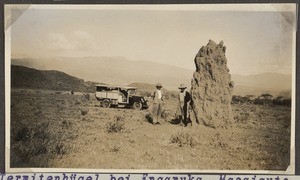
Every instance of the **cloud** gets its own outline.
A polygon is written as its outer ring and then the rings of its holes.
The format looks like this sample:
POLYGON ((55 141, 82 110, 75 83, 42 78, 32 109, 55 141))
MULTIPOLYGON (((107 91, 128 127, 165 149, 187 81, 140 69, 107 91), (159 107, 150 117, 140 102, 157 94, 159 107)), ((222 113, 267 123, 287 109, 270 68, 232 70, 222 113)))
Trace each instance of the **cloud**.
POLYGON ((49 36, 50 44, 49 42, 49 47, 50 49, 55 51, 68 50, 75 50, 77 47, 78 46, 78 42, 69 38, 67 38, 64 34, 60 33, 50 33, 49 36))
POLYGON ((88 32, 80 30, 78 30, 74 32, 73 35, 81 39, 88 40, 92 40, 92 37, 88 32))
POLYGON ((77 30, 70 34, 58 33, 51 32, 49 35, 49 41, 50 41, 49 45, 49 49, 53 51, 69 51, 67 52, 73 51, 77 51, 84 52, 88 53, 89 51, 93 50, 97 47, 95 41, 94 41, 92 36, 88 32, 80 30, 77 30))

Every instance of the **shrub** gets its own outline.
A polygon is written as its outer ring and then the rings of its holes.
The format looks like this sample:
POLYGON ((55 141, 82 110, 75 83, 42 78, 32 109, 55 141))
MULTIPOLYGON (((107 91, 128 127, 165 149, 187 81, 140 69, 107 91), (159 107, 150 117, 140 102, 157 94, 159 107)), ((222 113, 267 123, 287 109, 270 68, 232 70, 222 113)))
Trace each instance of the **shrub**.
POLYGON ((266 93, 267 94, 262 94, 260 97, 264 99, 272 99, 273 97, 273 95, 266 93))
POLYGON ((120 116, 116 116, 113 122, 111 122, 107 123, 107 124, 106 128, 108 133, 117 133, 122 131, 123 130, 124 130, 125 123, 124 122, 124 118, 120 116))
POLYGON ((61 156, 67 153, 70 149, 69 145, 65 141, 67 140, 73 135, 69 133, 64 134, 65 129, 60 126, 56 126, 55 123, 44 122, 37 122, 33 124, 25 122, 18 122, 18 124, 13 126, 12 137, 12 143, 11 143, 13 156, 11 160, 14 167, 33 166, 47 166, 50 159, 57 155, 61 156))
MULTIPOLYGON (((61 105, 57 106, 49 107, 49 110, 54 111, 50 117, 48 116, 48 112, 44 110, 44 103, 40 102, 44 99, 29 96, 26 100, 17 97, 21 93, 12 96, 11 127, 11 155, 10 157, 11 167, 49 167, 51 159, 58 156, 61 156, 69 152, 73 147, 69 140, 75 139, 77 137, 72 122, 62 116, 66 113, 61 105), (32 104, 28 107, 28 102, 32 104)), ((56 99, 49 98, 48 103, 56 104, 56 99)))
POLYGON ((76 100, 74 104, 76 105, 80 105, 82 102, 78 100, 76 100))
POLYGON ((186 146, 194 147, 196 145, 196 141, 195 140, 190 134, 181 132, 171 136, 170 141, 171 144, 178 144, 180 148, 181 147, 186 146))
POLYGON ((249 121, 249 116, 251 115, 247 112, 244 111, 239 113, 234 117, 235 122, 238 123, 245 123, 249 121))
POLYGON ((119 146, 114 146, 111 150, 111 152, 116 152, 120 151, 121 147, 119 146))
POLYGON ((81 108, 80 111, 81 111, 81 115, 84 116, 88 114, 89 110, 86 108, 81 108))
POLYGON ((62 120, 62 123, 63 127, 69 128, 70 126, 71 128, 72 122, 73 121, 62 120))
POLYGON ((86 100, 90 100, 90 94, 89 93, 85 93, 83 94, 86 100))
POLYGON ((226 140, 219 132, 215 134, 212 138, 212 140, 209 144, 213 147, 217 149, 221 149, 224 150, 224 148, 228 148, 229 144, 228 145, 228 140, 226 140))
POLYGON ((237 95, 233 95, 232 98, 232 104, 245 104, 243 103, 252 104, 253 102, 254 96, 252 95, 241 96, 237 95))
POLYGON ((124 117, 120 116, 116 116, 113 118, 117 121, 124 121, 124 117))
POLYGON ((273 105, 273 101, 271 99, 267 99, 257 98, 254 100, 254 104, 263 105, 273 105))
POLYGON ((279 96, 275 99, 273 99, 273 104, 276 105, 286 106, 290 107, 291 105, 291 100, 292 99, 288 98, 287 99, 281 96, 279 96))
POLYGON ((170 110, 168 110, 164 109, 161 114, 161 117, 166 121, 167 121, 172 118, 173 114, 170 110))

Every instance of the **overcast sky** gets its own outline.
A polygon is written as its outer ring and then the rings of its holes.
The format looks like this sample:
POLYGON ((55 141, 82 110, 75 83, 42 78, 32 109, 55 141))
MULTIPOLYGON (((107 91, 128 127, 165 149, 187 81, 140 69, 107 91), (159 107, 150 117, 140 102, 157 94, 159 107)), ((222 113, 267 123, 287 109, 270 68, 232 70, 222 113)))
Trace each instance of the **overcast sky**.
POLYGON ((201 46, 206 45, 210 39, 218 43, 222 40, 227 48, 226 54, 229 68, 233 74, 254 74, 266 72, 278 72, 291 75, 292 65, 292 53, 295 18, 292 12, 268 11, 260 11, 252 10, 242 11, 238 8, 233 8, 229 11, 218 4, 218 11, 204 11, 200 9, 179 8, 174 8, 150 6, 146 8, 114 8, 78 8, 63 8, 64 6, 57 8, 48 8, 36 6, 29 8, 20 16, 18 11, 12 11, 12 15, 16 20, 11 27, 11 36, 12 42, 11 47, 12 57, 19 58, 37 58, 46 59, 58 57, 113 56, 120 56, 130 60, 139 61, 152 61, 181 67, 189 69, 195 69, 193 60, 201 46))

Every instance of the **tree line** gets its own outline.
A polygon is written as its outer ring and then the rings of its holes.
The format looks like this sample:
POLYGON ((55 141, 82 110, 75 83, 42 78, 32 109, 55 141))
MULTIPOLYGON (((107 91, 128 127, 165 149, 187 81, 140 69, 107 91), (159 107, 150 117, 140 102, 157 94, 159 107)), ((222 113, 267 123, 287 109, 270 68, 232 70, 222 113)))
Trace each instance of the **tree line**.
POLYGON ((232 100, 232 104, 249 104, 266 105, 275 105, 291 107, 291 98, 286 98, 282 96, 280 96, 274 97, 273 95, 266 93, 267 94, 262 94, 259 96, 249 95, 243 96, 237 95, 233 95, 232 100))

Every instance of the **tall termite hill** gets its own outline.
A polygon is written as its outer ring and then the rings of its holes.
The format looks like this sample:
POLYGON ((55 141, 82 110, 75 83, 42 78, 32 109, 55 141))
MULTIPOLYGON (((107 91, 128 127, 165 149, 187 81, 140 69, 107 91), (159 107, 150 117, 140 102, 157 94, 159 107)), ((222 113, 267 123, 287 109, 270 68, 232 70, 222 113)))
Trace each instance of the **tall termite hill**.
POLYGON ((201 47, 194 60, 195 62, 196 70, 193 75, 193 78, 191 83, 192 105, 193 117, 197 122, 213 128, 218 127, 226 127, 233 122, 233 117, 231 107, 231 103, 233 88, 233 83, 231 80, 231 76, 229 72, 229 68, 227 66, 227 60, 225 56, 226 48, 222 41, 218 44, 211 40, 210 39, 207 45, 201 47))

